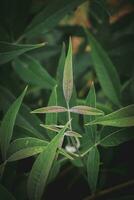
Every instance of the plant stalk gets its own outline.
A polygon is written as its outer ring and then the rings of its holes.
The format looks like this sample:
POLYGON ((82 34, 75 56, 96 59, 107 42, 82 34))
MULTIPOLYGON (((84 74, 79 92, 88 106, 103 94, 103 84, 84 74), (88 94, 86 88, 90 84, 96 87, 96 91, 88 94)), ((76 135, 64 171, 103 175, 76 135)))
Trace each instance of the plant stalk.
POLYGON ((94 195, 89 196, 83 199, 84 200, 95 200, 102 196, 106 195, 112 192, 114 192, 118 190, 120 190, 124 188, 134 184, 134 180, 130 180, 130 181, 125 182, 121 184, 117 185, 107 189, 105 189, 99 192, 94 195))

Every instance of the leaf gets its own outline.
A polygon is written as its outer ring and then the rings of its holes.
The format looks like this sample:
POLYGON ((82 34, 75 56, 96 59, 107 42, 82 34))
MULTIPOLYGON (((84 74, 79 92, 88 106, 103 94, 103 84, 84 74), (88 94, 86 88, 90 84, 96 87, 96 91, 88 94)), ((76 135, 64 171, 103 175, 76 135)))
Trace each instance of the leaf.
POLYGON ((10 43, 4 42, 0 42, 0 64, 3 64, 8 62, 12 60, 18 56, 21 55, 26 52, 37 48, 43 47, 46 44, 44 43, 32 45, 28 44, 20 44, 10 43))
POLYGON ((34 164, 30 173, 28 180, 28 194, 30 199, 35 200, 40 200, 43 194, 44 189, 47 183, 48 178, 57 152, 57 150, 60 146, 64 136, 64 133, 67 127, 68 127, 68 122, 65 127, 60 131, 58 135, 56 135, 48 145, 46 149, 39 155, 34 164))
POLYGON ((29 137, 24 137, 26 138, 22 138, 14 140, 10 145, 8 150, 7 157, 7 161, 9 162, 18 160, 26 158, 37 154, 41 152, 45 149, 48 144, 48 142, 46 142, 46 141, 35 138, 29 137))
POLYGON ((0 195, 2 200, 15 200, 15 198, 4 186, 0 184, 0 195))
POLYGON ((67 56, 65 62, 64 70, 63 79, 63 91, 66 102, 69 103, 70 99, 72 95, 73 89, 73 76, 72 61, 72 47, 71 38, 70 38, 68 51, 67 56))
POLYGON ((38 35, 42 33, 44 34, 51 30, 52 29, 62 20, 64 16, 72 11, 78 6, 84 2, 84 0, 65 0, 67 1, 62 0, 58 0, 52 1, 54 0, 49 0, 48 4, 44 4, 46 5, 44 9, 42 9, 40 13, 35 16, 32 21, 27 28, 24 35, 32 37, 38 35))
POLYGON ((101 46, 99 43, 90 32, 86 31, 87 37, 88 40, 91 47, 91 54, 93 61, 95 70, 101 86, 105 94, 115 105, 120 106, 120 100, 121 96, 120 91, 121 93, 121 87, 119 78, 115 67, 108 56, 106 52, 101 46))
MULTIPOLYGON (((17 116, 16 122, 16 126, 17 125, 22 128, 29 131, 32 135, 33 136, 42 139, 46 139, 46 136, 44 132, 44 129, 39 126, 39 125, 41 122, 39 118, 35 115, 31 115, 29 107, 24 104, 22 104, 22 105, 19 112, 17 116)), ((15 96, 4 87, 0 87, 0 101, 1 101, 0 105, 3 107, 1 108, 4 113, 7 111, 7 107, 9 107, 15 99, 15 96)))
MULTIPOLYGON (((85 105, 88 106, 90 106, 96 108, 96 95, 94 85, 93 81, 89 92, 87 96, 85 105)), ((85 131, 88 136, 91 141, 92 139, 92 142, 95 142, 96 141, 97 133, 96 135, 97 130, 96 129, 96 125, 92 125, 94 126, 85 126, 85 131)), ((84 123, 85 123, 95 120, 95 116, 90 116, 86 115, 88 116, 84 116, 84 123)))
POLYGON ((26 55, 24 55, 19 58, 18 58, 13 61, 13 65, 16 72, 20 77, 22 80, 32 85, 38 86, 41 87, 48 89, 52 89, 56 83, 55 81, 48 73, 45 69, 45 68, 42 67, 38 61, 30 56, 26 55))
POLYGON ((100 155, 98 150, 97 147, 93 147, 91 151, 88 153, 87 166, 88 180, 90 188, 93 194, 96 190, 97 183, 99 170, 100 160, 100 155))
POLYGON ((120 145, 120 144, 128 141, 134 139, 133 131, 132 128, 125 128, 119 129, 111 127, 105 127, 101 133, 101 138, 99 144, 105 147, 109 147, 116 146, 120 145))
MULTIPOLYGON (((46 124, 48 125, 57 124, 57 113, 50 113, 52 114, 48 113, 50 114, 46 114, 45 123, 46 124)), ((53 90, 49 99, 48 106, 57 106, 57 87, 56 85, 53 89, 53 90)), ((49 131, 48 129, 47 133, 48 133, 50 138, 52 139, 55 134, 54 135, 53 131, 49 131)))
MULTIPOLYGON (((53 135, 52 131, 57 132, 61 131, 60 130, 59 127, 58 127, 55 125, 50 125, 40 124, 40 126, 50 131, 49 133, 51 134, 52 133, 53 135)), ((50 136, 49 134, 50 138, 52 137, 50 136)))
POLYGON ((59 106, 50 106, 46 107, 43 107, 35 110, 30 113, 56 113, 63 112, 67 112, 67 109, 63 107, 59 106))
POLYGON ((98 124, 108 126, 123 127, 127 127, 134 126, 134 104, 130 105, 129 105, 116 111, 104 116, 105 117, 101 117, 87 124, 88 125, 98 124))
MULTIPOLYGON (((65 61, 65 46, 63 43, 63 46, 61 54, 58 65, 57 74, 56 81, 57 79, 57 95, 58 105, 60 105, 66 107, 66 103, 63 92, 63 77, 65 61)), ((76 115, 72 113, 71 115, 72 121, 72 128, 77 130, 77 131, 79 130, 79 126, 78 122, 79 120, 78 115, 76 115)), ((76 91, 75 87, 73 87, 73 91, 69 104, 71 105, 69 106, 77 105, 76 98, 77 94, 76 96, 76 91)), ((65 124, 68 119, 67 113, 60 113, 60 115, 58 115, 58 119, 61 124, 65 124)))
POLYGON ((10 141, 12 137, 14 125, 15 123, 16 117, 21 105, 27 89, 26 87, 25 90, 23 92, 15 101, 10 107, 4 117, 1 125, 1 148, 2 156, 4 160, 6 159, 6 155, 9 145, 10 141))
POLYGON ((103 115, 104 114, 103 111, 102 111, 98 109, 87 106, 79 105, 80 106, 75 106, 71 108, 70 107, 70 112, 76 113, 84 115, 103 115))
POLYGON ((62 87, 63 77, 64 68, 65 64, 66 56, 66 48, 64 42, 61 50, 61 53, 58 64, 56 76, 56 79, 59 84, 58 83, 58 87, 62 87))
POLYGON ((74 137, 78 137, 76 138, 81 137, 83 136, 78 133, 74 131, 70 130, 71 131, 66 131, 65 134, 67 136, 74 137))
POLYGON ((58 174, 60 170, 60 162, 59 162, 56 160, 55 160, 49 175, 48 180, 48 184, 52 182, 56 177, 58 174))

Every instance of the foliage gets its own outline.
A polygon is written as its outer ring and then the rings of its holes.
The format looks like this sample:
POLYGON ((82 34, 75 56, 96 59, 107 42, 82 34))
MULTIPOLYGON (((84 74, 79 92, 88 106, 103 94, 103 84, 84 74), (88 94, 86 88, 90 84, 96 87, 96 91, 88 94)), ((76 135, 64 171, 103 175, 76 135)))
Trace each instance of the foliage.
MULTIPOLYGON (((68 178, 68 166, 75 171, 75 176, 71 170, 71 178, 69 178, 69 183, 72 188, 75 181, 77 182, 76 177, 81 178, 86 186, 89 185, 87 194, 77 190, 78 196, 76 199, 95 199, 100 197, 104 194, 110 199, 133 199, 133 194, 124 194, 127 196, 108 196, 111 191, 116 194, 116 190, 131 185, 134 181, 119 185, 107 190, 106 187, 112 187, 113 183, 109 181, 111 177, 110 172, 113 176, 120 175, 123 182, 125 175, 128 179, 134 176, 133 171, 129 176, 129 170, 122 166, 114 159, 119 153, 122 148, 126 150, 122 143, 130 145, 134 138, 133 132, 134 120, 134 99, 133 92, 134 88, 133 67, 133 40, 134 36, 133 29, 133 13, 130 8, 134 5, 129 0, 125 5, 120 2, 115 5, 110 5, 109 1, 104 0, 98 1, 71 0, 39 1, 26 0, 19 2, 16 0, 11 1, 7 0, 2 0, 0 8, 1 13, 0 20, 0 65, 1 69, 0 78, 0 115, 1 119, 0 132, 0 146, 1 150, 0 167, 0 195, 4 200, 9 199, 35 200, 48 199, 51 192, 48 192, 58 179, 62 181, 59 177, 64 175, 68 178), (86 2, 79 9, 83 8, 82 17, 87 12, 86 23, 83 19, 82 24, 68 24, 75 8, 86 2), (124 6, 129 7, 129 12, 120 18, 115 14, 124 6), (24 169, 27 165, 26 171, 18 169, 21 164, 24 169), (77 39, 81 43, 78 47, 76 43, 77 39), (86 24, 90 21, 90 26, 86 24), (23 90, 20 96, 18 94, 23 90)), ((117 178, 114 183, 120 183, 117 178)), ((57 198, 62 199, 61 193, 57 198)), ((67 198, 65 193, 63 198, 67 198)))

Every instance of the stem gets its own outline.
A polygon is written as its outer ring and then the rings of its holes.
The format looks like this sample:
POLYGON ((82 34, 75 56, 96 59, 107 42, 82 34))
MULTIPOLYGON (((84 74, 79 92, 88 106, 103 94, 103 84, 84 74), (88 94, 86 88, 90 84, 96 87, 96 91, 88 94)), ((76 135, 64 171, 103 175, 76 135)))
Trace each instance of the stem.
MULTIPOLYGON (((75 141, 73 137, 70 138, 72 143, 75 148, 77 153, 78 153, 79 158, 83 164, 84 167, 85 165, 85 164, 82 158, 78 148, 77 147, 75 141)), ((68 112, 67 110, 68 115, 68 119, 70 122, 69 127, 72 132, 72 124, 70 110, 69 104, 67 101, 67 108, 68 112)))
POLYGON ((108 194, 112 192, 114 192, 118 190, 122 189, 131 185, 134 184, 134 180, 131 180, 126 182, 112 187, 101 191, 97 193, 94 195, 89 196, 83 199, 84 200, 94 200, 104 195, 108 194))

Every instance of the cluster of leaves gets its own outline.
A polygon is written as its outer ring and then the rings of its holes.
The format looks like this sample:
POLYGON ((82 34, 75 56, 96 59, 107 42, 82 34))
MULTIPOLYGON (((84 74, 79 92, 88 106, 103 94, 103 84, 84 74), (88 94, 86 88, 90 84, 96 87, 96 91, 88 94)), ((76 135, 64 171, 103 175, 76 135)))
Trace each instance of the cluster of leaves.
MULTIPOLYGON (((0 62, 2 70, 0 92, 1 103, 0 108, 5 115, 1 121, 0 136, 1 158, 0 172, 1 178, 0 193, 4 199, 15 199, 15 192, 12 196, 7 190, 5 180, 10 180, 5 171, 10 163, 34 156, 34 163, 31 170, 26 174, 27 186, 25 194, 22 198, 36 200, 42 199, 45 187, 55 179, 61 168, 65 163, 70 162, 82 172, 90 187, 91 193, 95 194, 99 187, 101 168, 103 164, 101 157, 102 153, 101 148, 114 147, 134 138, 134 136, 131 131, 134 124, 134 105, 128 102, 124 105, 123 98, 124 91, 119 74, 110 57, 104 49, 99 41, 97 41, 92 32, 81 27, 83 36, 91 48, 91 52, 86 52, 86 57, 91 55, 91 60, 88 66, 91 73, 95 72, 100 89, 96 92, 93 80, 91 83, 86 99, 79 99, 76 93, 76 89, 73 83, 81 75, 87 71, 87 66, 85 63, 85 52, 84 54, 84 70, 78 65, 80 69, 73 68, 73 58, 71 37, 69 44, 67 55, 65 45, 63 44, 55 78, 51 75, 54 72, 49 69, 49 63, 44 64, 48 64, 48 68, 44 68, 42 57, 48 60, 56 54, 56 58, 59 52, 52 52, 46 43, 36 44, 29 44, 30 42, 35 41, 37 36, 45 39, 44 35, 49 39, 48 32, 56 27, 59 22, 68 12, 84 2, 84 0, 64 0, 46 1, 45 6, 41 3, 41 8, 31 7, 31 0, 19 2, 15 0, 11 2, 8 0, 1 2, 1 20, 0 51, 0 62), (29 85, 28 94, 30 103, 37 102, 36 107, 47 102, 42 100, 46 95, 49 99, 46 107, 41 107, 31 112, 30 108, 21 102, 26 94, 27 87, 17 99, 7 88, 11 90, 16 87, 19 91, 26 83, 29 85), (36 116, 35 113, 45 114, 45 120, 36 116), (7 18, 5 11, 8 8, 11 12, 11 16, 7 18), (44 95, 42 89, 51 91, 50 95, 46 92, 44 95), (98 95, 101 90, 104 101, 98 95), (29 19, 29 13, 33 14, 32 20, 29 19), (96 96, 101 102, 96 102, 96 96), (93 65, 93 69, 90 69, 89 65, 93 65), (109 106, 105 105, 108 101, 109 106), (22 13, 19 12, 21 7, 22 13)), ((132 79, 125 81, 125 90, 132 81, 132 79)), ((92 10, 91 14, 95 13, 91 3, 92 10)), ((75 61, 75 66, 80 63, 75 61)))

